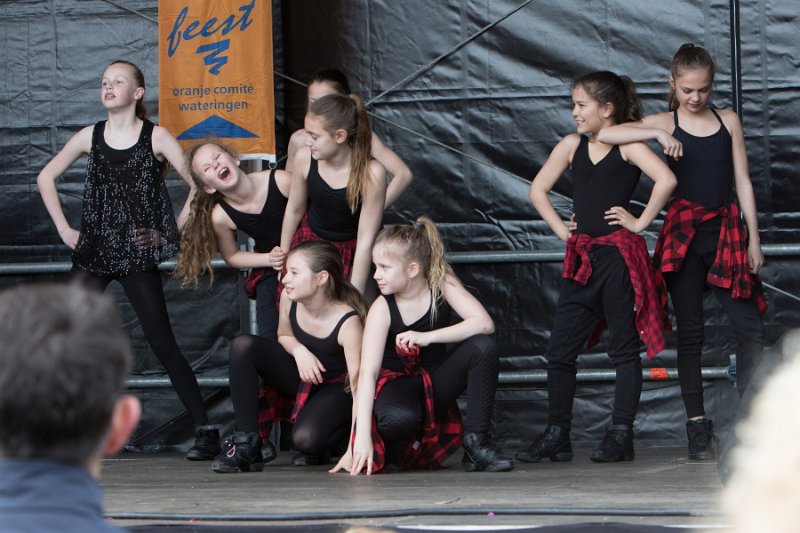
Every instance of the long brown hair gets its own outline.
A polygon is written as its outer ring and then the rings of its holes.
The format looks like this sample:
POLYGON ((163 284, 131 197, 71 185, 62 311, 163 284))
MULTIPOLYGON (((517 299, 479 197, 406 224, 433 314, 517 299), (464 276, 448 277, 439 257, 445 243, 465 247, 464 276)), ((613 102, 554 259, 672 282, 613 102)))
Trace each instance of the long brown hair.
MULTIPOLYGON (((144 76, 140 68, 132 62, 126 60, 118 59, 111 62, 106 68, 107 68, 115 64, 123 64, 130 67, 136 87, 140 87, 146 89, 144 76)), ((144 120, 148 119, 149 115, 144 102, 144 96, 136 101, 135 114, 139 119, 144 120)))
POLYGON ((609 71, 599 71, 584 75, 575 82, 573 87, 582 87, 589 96, 602 105, 610 103, 614 106, 614 119, 617 124, 639 121, 642 117, 642 107, 633 81, 628 76, 621 76, 609 71))
POLYGON ((431 315, 431 323, 435 320, 437 307, 443 296, 443 288, 448 275, 454 275, 452 268, 446 261, 444 244, 434 222, 426 216, 420 216, 413 225, 397 225, 388 227, 382 230, 376 238, 374 246, 381 244, 392 244, 399 255, 399 259, 405 262, 415 261, 419 263, 422 274, 427 281, 432 296, 431 315))
MULTIPOLYGON (((684 43, 679 49, 673 57, 671 64, 670 71, 673 80, 677 79, 682 73, 688 70, 696 70, 703 69, 708 71, 712 84, 715 76, 715 64, 713 59, 706 49, 700 46, 696 46, 692 43, 684 43)), ((669 111, 674 111, 679 107, 679 103, 675 95, 675 91, 671 86, 668 97, 669 111)))
POLYGON ((318 240, 310 240, 302 243, 291 250, 287 256, 287 260, 292 256, 299 253, 303 255, 310 270, 315 273, 326 271, 328 275, 328 280, 325 287, 326 297, 331 301, 345 303, 354 309, 363 323, 367 311, 365 302, 361 294, 344 276, 344 268, 341 255, 330 242, 318 240))
POLYGON ((332 134, 341 129, 347 133, 347 141, 352 149, 350 174, 347 186, 347 198, 351 212, 355 213, 359 206, 371 181, 370 168, 372 133, 364 102, 358 95, 352 94, 346 96, 339 94, 329 94, 309 104, 309 113, 322 119, 326 131, 332 134))
POLYGON ((222 144, 215 141, 203 141, 191 147, 186 158, 189 172, 195 186, 195 194, 190 206, 190 213, 182 231, 181 244, 176 267, 173 275, 180 280, 182 288, 191 284, 197 285, 198 278, 206 272, 210 274, 209 285, 213 282, 213 269, 210 263, 217 249, 216 238, 211 218, 212 211, 222 197, 220 192, 209 193, 205 190, 205 186, 193 166, 194 159, 200 148, 209 145, 214 145, 236 158, 235 153, 222 144))

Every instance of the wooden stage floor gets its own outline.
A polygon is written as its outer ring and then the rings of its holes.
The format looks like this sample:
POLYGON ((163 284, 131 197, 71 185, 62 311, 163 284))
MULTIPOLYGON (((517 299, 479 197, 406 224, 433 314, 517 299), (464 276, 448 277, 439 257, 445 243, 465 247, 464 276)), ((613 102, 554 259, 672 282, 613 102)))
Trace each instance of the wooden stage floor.
POLYGON ((188 462, 175 453, 142 454, 125 453, 104 463, 103 478, 107 513, 121 526, 192 524, 197 532, 211 526, 269 526, 271 531, 302 526, 330 530, 332 524, 364 525, 412 530, 511 530, 526 527, 587 523, 623 523, 632 526, 684 526, 690 529, 725 526, 716 502, 720 485, 715 462, 695 462, 687 460, 685 448, 638 448, 635 461, 613 464, 593 464, 588 458, 588 449, 576 449, 572 463, 517 464, 509 473, 468 473, 460 470, 460 452, 449 460, 450 468, 438 471, 414 471, 395 474, 351 477, 345 474, 330 475, 324 466, 298 467, 290 465, 291 452, 283 452, 260 473, 219 474, 212 472, 209 462, 188 462))

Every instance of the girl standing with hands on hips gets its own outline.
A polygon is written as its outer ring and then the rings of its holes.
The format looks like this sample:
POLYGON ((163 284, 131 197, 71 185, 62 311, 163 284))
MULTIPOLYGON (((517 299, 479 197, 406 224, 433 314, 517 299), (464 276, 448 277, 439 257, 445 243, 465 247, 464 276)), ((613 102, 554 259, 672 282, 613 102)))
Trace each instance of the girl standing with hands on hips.
MULTIPOLYGON (((145 83, 141 70, 131 62, 119 60, 111 63, 104 72, 101 82, 101 101, 108 114, 107 119, 81 129, 42 170, 36 180, 44 203, 64 243, 72 249, 73 275, 101 291, 114 279, 121 284, 137 316, 150 346, 167 371, 175 391, 196 425, 195 443, 185 457, 191 460, 211 460, 219 450, 219 430, 209 425, 198 384, 190 366, 181 353, 174 337, 167 312, 158 264, 178 252, 179 235, 178 228, 164 181, 167 161, 191 184, 191 179, 186 174, 183 153, 178 143, 167 130, 149 121, 143 102, 145 83), (79 230, 73 229, 65 218, 54 181, 84 154, 88 154, 81 226, 79 230)), ((179 223, 185 222, 189 203, 189 198, 179 217, 179 223)))
POLYGON ((329 94, 311 103, 305 119, 306 147, 296 153, 291 188, 281 233, 281 250, 285 252, 302 242, 315 239, 325 240, 335 245, 342 255, 346 276, 363 295, 369 274, 372 244, 381 225, 386 191, 386 172, 383 166, 371 157, 371 130, 362 100, 356 95, 329 94))
POLYGON ((570 438, 572 409, 576 387, 576 360, 591 333, 605 320, 609 330, 608 353, 616 370, 615 396, 611 426, 600 444, 591 450, 590 457, 595 462, 613 462, 634 459, 633 426, 642 387, 642 367, 640 355, 640 335, 647 348, 648 357, 655 356, 664 346, 663 330, 666 320, 644 238, 636 234, 647 228, 667 200, 675 185, 675 178, 666 165, 642 142, 613 147, 598 142, 598 135, 604 128, 640 119, 640 107, 633 81, 606 71, 588 74, 577 80, 572 89, 573 111, 577 132, 566 136, 558 143, 531 184, 530 200, 544 221, 567 245, 563 271, 563 280, 547 350, 549 416, 546 431, 527 448, 517 453, 515 458, 527 462, 540 462, 544 457, 554 461, 570 461, 573 455, 570 438), (572 172, 576 229, 572 231, 554 209, 547 195, 568 167, 572 172), (651 177, 655 183, 646 206, 638 218, 627 210, 642 171, 651 177))
POLYGON ((306 241, 292 250, 287 257, 280 307, 280 319, 277 340, 250 335, 241 335, 232 340, 230 362, 230 386, 237 429, 227 440, 227 446, 214 461, 212 468, 219 473, 262 470, 264 462, 276 458, 262 456, 262 442, 257 428, 259 376, 283 396, 297 396, 294 408, 292 438, 297 449, 306 454, 323 454, 346 438, 351 424, 352 400, 358 376, 362 338, 362 321, 366 311, 361 294, 345 279, 340 255, 332 244, 321 241, 306 241))
POLYGON ((280 249, 280 229, 285 211, 292 175, 282 170, 259 171, 247 174, 240 168, 240 161, 230 150, 216 142, 206 142, 194 146, 189 153, 189 166, 195 186, 195 194, 188 219, 182 233, 182 241, 176 274, 184 284, 195 282, 206 271, 211 271, 211 260, 217 248, 225 261, 232 267, 252 269, 245 284, 246 293, 257 302, 258 335, 276 338, 278 321, 277 296, 277 273, 275 267, 284 263, 285 255, 280 249), (241 250, 236 239, 236 230, 242 231, 255 240, 254 252, 241 250))
MULTIPOLYGON (((372 131, 371 142, 371 156, 384 166, 391 179, 386 190, 385 207, 387 208, 406 190, 413 180, 413 176, 410 169, 396 153, 386 146, 376 134, 372 131)), ((307 89, 307 107, 320 98, 329 94, 340 94, 346 96, 351 94, 349 82, 345 74, 336 69, 327 68, 318 70, 314 73, 309 81, 307 89)), ((286 171, 292 172, 294 167, 294 158, 296 154, 306 143, 306 132, 303 128, 293 133, 290 139, 287 151, 286 171)))
POLYGON ((433 221, 422 216, 416 224, 393 226, 380 232, 373 249, 374 273, 381 294, 370 308, 365 326, 361 368, 351 446, 331 473, 343 469, 355 474, 420 467, 437 468, 461 445, 462 429, 455 400, 466 389, 468 413, 464 426, 462 467, 469 471, 507 471, 513 469, 513 461, 501 455, 490 438, 491 418, 498 376, 497 347, 490 336, 494 330, 493 321, 479 301, 462 285, 445 260, 443 244, 433 221), (451 311, 462 319, 451 326, 451 311), (449 353, 447 344, 456 345, 449 353))
POLYGON ((710 107, 710 99, 715 71, 714 61, 704 48, 684 43, 673 57, 669 79, 669 111, 644 117, 641 121, 604 130, 600 136, 601 142, 620 143, 654 139, 661 145, 678 182, 657 243, 654 261, 657 271, 664 276, 672 301, 677 323, 677 362, 682 395, 687 415, 688 456, 692 459, 712 459, 716 457, 717 440, 713 432, 713 421, 705 418, 701 361, 704 332, 703 297, 704 287, 711 290, 729 317, 738 340, 737 359, 737 383, 740 393, 746 388, 762 354, 765 333, 761 316, 766 309, 758 272, 765 262, 760 244, 755 197, 749 174, 742 124, 734 111, 710 107))

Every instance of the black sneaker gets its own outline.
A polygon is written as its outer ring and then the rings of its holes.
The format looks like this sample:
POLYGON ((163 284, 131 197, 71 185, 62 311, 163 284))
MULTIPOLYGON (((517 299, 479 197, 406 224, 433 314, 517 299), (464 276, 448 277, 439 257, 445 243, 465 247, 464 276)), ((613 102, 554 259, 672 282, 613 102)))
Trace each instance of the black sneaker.
POLYGON ((500 472, 511 471, 514 467, 514 461, 502 455, 500 451, 491 440, 487 433, 465 433, 462 445, 464 450, 464 454, 462 460, 462 466, 464 470, 473 472, 477 471, 500 472))
POLYGON ((712 460, 717 457, 719 448, 719 441, 713 431, 713 424, 712 420, 703 418, 698 420, 688 420, 686 423, 688 442, 688 454, 690 459, 695 460, 712 460))
POLYGON ((263 462, 266 463, 270 462, 276 459, 278 454, 276 449, 271 441, 267 440, 263 445, 261 450, 262 452, 263 462))
POLYGON ((263 470, 264 462, 261 449, 262 445, 261 439, 258 433, 247 433, 239 431, 231 434, 226 441, 226 450, 222 451, 214 460, 212 464, 212 469, 216 472, 220 473, 247 472, 258 472, 263 470))
POLYGON ((515 458, 521 461, 531 463, 538 463, 544 458, 548 458, 553 462, 564 462, 571 461, 573 457, 573 453, 568 429, 557 426, 551 425, 546 428, 545 432, 528 447, 515 453, 515 458))
POLYGON ((630 426, 624 425, 614 425, 611 429, 607 431, 601 443, 590 452, 590 459, 595 462, 611 462, 630 461, 634 459, 635 453, 633 444, 634 436, 633 430, 630 426))
POLYGON ((220 453, 220 448, 219 429, 211 425, 205 425, 196 427, 195 434, 195 442, 192 448, 186 453, 185 458, 192 461, 201 461, 214 459, 216 455, 220 453))

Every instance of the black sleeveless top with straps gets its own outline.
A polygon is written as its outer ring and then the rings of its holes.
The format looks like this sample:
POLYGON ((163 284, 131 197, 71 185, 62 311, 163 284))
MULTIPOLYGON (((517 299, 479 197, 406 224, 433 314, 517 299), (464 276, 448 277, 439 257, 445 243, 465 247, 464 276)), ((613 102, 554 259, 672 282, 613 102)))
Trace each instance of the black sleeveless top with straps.
POLYGON ((107 145, 104 138, 105 121, 98 122, 93 128, 91 148, 87 162, 80 236, 72 255, 73 265, 94 274, 104 276, 121 276, 150 269, 177 253, 180 239, 172 206, 163 177, 163 165, 153 153, 152 141, 153 123, 145 119, 137 143, 128 148, 118 150, 107 145), (142 232, 150 232, 156 243, 152 246, 138 246, 133 239, 142 232))
POLYGON ((296 302, 292 302, 290 309, 290 322, 293 333, 296 339, 313 353, 326 369, 322 375, 324 379, 332 379, 347 372, 347 367, 344 349, 337 341, 339 332, 345 320, 358 313, 354 310, 344 314, 328 336, 322 338, 311 335, 302 329, 297 320, 296 310, 297 306, 296 302))
POLYGON ((587 137, 581 136, 580 144, 573 157, 572 168, 573 194, 574 198, 573 207, 578 226, 577 231, 594 238, 613 233, 621 228, 617 225, 609 225, 604 212, 615 205, 628 209, 629 203, 640 177, 641 173, 639 168, 623 159, 618 145, 613 146, 603 159, 594 164, 589 157, 587 137))
POLYGON ((346 188, 334 189, 319 174, 318 161, 312 158, 310 164, 307 179, 307 183, 309 203, 307 211, 308 215, 308 223, 311 229, 323 239, 331 241, 348 241, 356 238, 361 209, 360 204, 355 213, 351 212, 348 202, 346 188))
POLYGON ((242 231, 255 241, 255 251, 263 253, 267 253, 280 244, 281 225, 287 203, 287 199, 281 192, 275 179, 275 168, 270 173, 268 179, 268 191, 264 205, 260 213, 246 213, 238 210, 227 203, 224 199, 220 199, 219 204, 232 220, 238 229, 242 231))
POLYGON ((680 128, 677 109, 674 113, 675 128, 672 135, 683 144, 683 156, 678 161, 668 157, 668 165, 677 177, 677 186, 673 195, 702 205, 707 208, 714 209, 727 205, 732 201, 733 179, 732 139, 720 116, 714 109, 709 108, 720 123, 719 131, 709 136, 701 137, 692 135, 680 128))
MULTIPOLYGON (((382 367, 390 370, 402 372, 404 367, 395 349, 396 335, 408 330, 423 332, 444 328, 450 325, 451 315, 451 306, 442 298, 439 303, 435 320, 432 325, 430 318, 430 309, 420 318, 411 324, 404 323, 394 296, 395 295, 383 295, 389 307, 390 317, 390 323, 383 358, 382 367)), ((429 368, 436 365, 445 357, 447 345, 442 343, 434 343, 420 349, 422 367, 429 368)))

